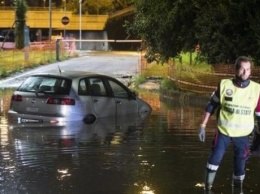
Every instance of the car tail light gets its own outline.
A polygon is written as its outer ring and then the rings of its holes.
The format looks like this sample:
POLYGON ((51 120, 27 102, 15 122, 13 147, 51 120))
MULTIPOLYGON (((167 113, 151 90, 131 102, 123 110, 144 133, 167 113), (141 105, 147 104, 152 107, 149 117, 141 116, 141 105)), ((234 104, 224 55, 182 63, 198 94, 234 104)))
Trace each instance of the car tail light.
POLYGON ((60 122, 57 120, 50 120, 51 125, 52 124, 56 124, 60 122))
POLYGON ((59 142, 60 145, 64 147, 70 147, 74 145, 75 141, 75 139, 73 138, 69 138, 65 139, 61 139, 59 142))
POLYGON ((12 96, 11 100, 14 101, 21 102, 22 100, 22 96, 20 95, 12 95, 12 96))
POLYGON ((48 98, 47 100, 47 104, 62 105, 75 105, 75 100, 70 98, 48 98))

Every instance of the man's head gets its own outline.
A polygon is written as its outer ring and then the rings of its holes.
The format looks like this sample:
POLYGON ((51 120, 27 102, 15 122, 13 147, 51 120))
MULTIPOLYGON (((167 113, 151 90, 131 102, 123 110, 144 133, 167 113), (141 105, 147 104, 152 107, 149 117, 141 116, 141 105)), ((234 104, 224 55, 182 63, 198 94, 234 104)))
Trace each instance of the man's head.
POLYGON ((248 80, 251 74, 252 60, 247 57, 243 56, 239 56, 241 57, 238 57, 235 63, 235 74, 237 78, 241 81, 243 81, 248 80))

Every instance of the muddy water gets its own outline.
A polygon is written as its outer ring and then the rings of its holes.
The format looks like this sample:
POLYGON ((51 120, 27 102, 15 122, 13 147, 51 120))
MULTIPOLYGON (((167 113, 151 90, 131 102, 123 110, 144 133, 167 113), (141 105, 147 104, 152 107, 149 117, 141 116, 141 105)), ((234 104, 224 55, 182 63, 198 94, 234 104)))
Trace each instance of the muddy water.
MULTIPOLYGON (((0 102, 1 106, 0 129, 0 194, 107 194, 191 194, 204 193, 202 186, 206 161, 209 154, 211 141, 214 133, 215 120, 212 116, 207 129, 206 143, 199 143, 197 135, 197 128, 200 123, 204 107, 198 106, 188 106, 175 102, 166 103, 159 100, 158 94, 145 94, 141 96, 153 106, 153 113, 143 120, 131 117, 114 119, 102 119, 92 125, 72 124, 64 128, 9 129, 6 115, 12 90, 2 90, 0 102)), ((232 149, 231 145, 224 158, 217 175, 215 183, 215 193, 231 194, 232 158, 232 149)), ((260 193, 259 177, 260 173, 260 153, 253 153, 248 161, 244 193, 251 193, 256 194, 260 193)))

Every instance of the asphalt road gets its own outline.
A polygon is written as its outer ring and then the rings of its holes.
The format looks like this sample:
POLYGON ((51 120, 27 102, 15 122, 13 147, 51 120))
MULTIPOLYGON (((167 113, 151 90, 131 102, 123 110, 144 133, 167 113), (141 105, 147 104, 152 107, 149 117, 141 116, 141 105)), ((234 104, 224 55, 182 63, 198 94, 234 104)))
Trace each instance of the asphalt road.
POLYGON ((118 78, 128 76, 130 77, 138 74, 140 69, 140 53, 136 52, 86 52, 83 56, 76 58, 72 58, 65 61, 59 62, 41 66, 24 72, 20 72, 7 78, 0 81, 0 88, 7 88, 18 87, 24 79, 33 74, 38 73, 47 72, 45 73, 58 72, 60 67, 61 70, 86 71, 100 73, 109 75, 118 78))

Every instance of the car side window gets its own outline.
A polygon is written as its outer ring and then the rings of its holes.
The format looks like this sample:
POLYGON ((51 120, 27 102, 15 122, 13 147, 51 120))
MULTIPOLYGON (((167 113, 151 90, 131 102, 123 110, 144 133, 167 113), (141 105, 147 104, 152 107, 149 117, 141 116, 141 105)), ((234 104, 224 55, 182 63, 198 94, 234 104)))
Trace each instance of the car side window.
POLYGON ((106 96, 107 94, 107 92, 104 84, 101 78, 89 78, 89 81, 91 93, 94 96, 106 96))
POLYGON ((79 82, 78 90, 78 94, 81 95, 90 95, 90 93, 89 89, 87 85, 87 80, 85 79, 81 79, 79 82))
POLYGON ((115 82, 112 80, 108 80, 113 92, 114 97, 123 98, 128 98, 128 91, 126 89, 116 82, 115 82))

